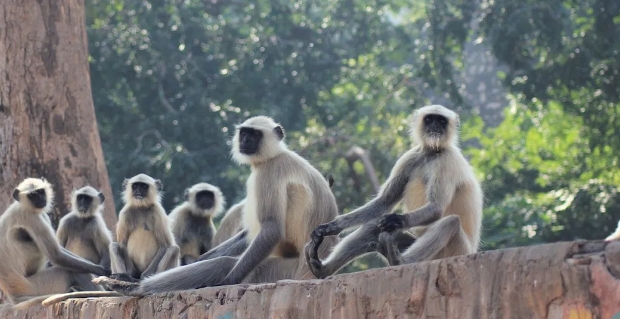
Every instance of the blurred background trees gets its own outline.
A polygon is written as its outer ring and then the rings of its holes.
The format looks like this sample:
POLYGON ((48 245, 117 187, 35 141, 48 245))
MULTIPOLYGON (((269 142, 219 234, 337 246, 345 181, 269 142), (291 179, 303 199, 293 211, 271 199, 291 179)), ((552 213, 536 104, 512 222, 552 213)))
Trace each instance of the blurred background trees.
MULTIPOLYGON (((222 1, 170 0, 94 0, 87 3, 87 22, 93 95, 106 160, 114 193, 119 195, 122 179, 144 171, 164 182, 164 206, 169 210, 180 201, 184 188, 201 180, 220 186, 231 205, 245 196, 243 186, 250 169, 231 162, 229 142, 236 124, 249 116, 266 114, 281 122, 287 131, 289 147, 303 155, 323 173, 330 173, 337 179, 333 189, 344 214, 372 198, 397 158, 409 147, 407 119, 414 109, 429 103, 440 103, 459 111, 463 120, 461 143, 484 185, 486 201, 482 250, 563 240, 603 238, 614 229, 620 216, 618 152, 620 137, 614 130, 619 127, 620 2, 611 0, 562 1, 556 0, 531 1, 399 0, 392 2, 377 0, 222 1)), ((352 266, 359 269, 370 266, 364 260, 352 266)))

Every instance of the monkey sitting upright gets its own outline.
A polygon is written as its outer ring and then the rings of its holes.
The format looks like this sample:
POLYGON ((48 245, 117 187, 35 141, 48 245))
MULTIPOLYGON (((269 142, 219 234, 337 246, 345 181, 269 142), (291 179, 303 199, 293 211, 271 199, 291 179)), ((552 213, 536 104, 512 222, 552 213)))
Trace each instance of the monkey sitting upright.
POLYGON ((243 217, 243 209, 246 201, 244 198, 243 200, 229 208, 226 212, 217 229, 213 238, 213 247, 217 247, 222 243, 241 231, 243 227, 242 219, 243 217))
POLYGON ((53 208, 54 193, 51 184, 44 179, 28 178, 20 183, 14 191, 12 196, 15 200, 0 217, 0 232, 4 237, 0 242, 0 287, 13 305, 17 301, 21 301, 44 295, 68 292, 72 287, 81 290, 98 290, 99 288, 91 282, 91 274, 102 275, 110 275, 109 269, 76 256, 61 246, 56 236, 46 213, 53 208), (51 267, 45 268, 48 259, 52 263, 51 267))
POLYGON ((212 218, 221 213, 225 204, 225 200, 219 188, 207 183, 198 183, 185 190, 184 196, 185 201, 174 209, 169 216, 171 227, 177 243, 180 247, 181 255, 181 264, 186 265, 195 262, 198 257, 212 248, 212 242, 214 234, 216 231, 212 218))
POLYGON ((169 227, 168 218, 161 204, 160 193, 163 187, 161 182, 145 174, 139 174, 123 182, 123 200, 126 204, 120 211, 116 229, 117 241, 110 244, 111 267, 114 274, 126 274, 134 278, 144 278, 159 272, 179 266, 179 248, 169 227))
POLYGON ((335 272, 355 258, 363 254, 378 251, 383 254, 391 265, 410 263, 459 255, 475 253, 479 246, 483 204, 483 193, 471 167, 458 147, 458 129, 459 119, 456 113, 440 105, 420 107, 414 114, 410 130, 415 145, 398 160, 376 198, 365 205, 328 223, 319 226, 313 231, 311 240, 306 246, 305 251, 308 264, 317 278, 324 278, 335 272), (324 237, 337 235, 344 229, 364 224, 342 240, 324 261, 318 257, 317 250, 324 237), (391 211, 400 201, 409 213, 383 215, 391 211), (417 236, 410 234, 407 229, 412 229, 417 236))
POLYGON ((102 216, 105 198, 103 194, 90 186, 86 186, 72 192, 72 209, 70 213, 61 218, 56 234, 61 245, 73 253, 92 262, 110 268, 110 263, 109 246, 112 241, 112 237, 111 233, 106 226, 102 216))
MULTIPOLYGON (((211 251, 220 251, 220 257, 201 261, 153 275, 138 282, 103 277, 95 278, 93 282, 107 285, 112 289, 127 295, 140 295, 213 286, 246 283, 273 282, 284 279, 310 279, 312 275, 303 258, 303 248, 313 229, 320 224, 333 220, 337 215, 337 204, 328 182, 307 160, 287 148, 284 142, 284 129, 269 117, 258 116, 249 119, 237 127, 233 142, 233 157, 237 162, 250 165, 252 170, 246 185, 246 201, 243 211, 243 230, 211 251), (236 245, 241 241, 248 248, 239 252, 236 245)), ((337 237, 327 238, 320 253, 325 253, 338 241, 337 237)))

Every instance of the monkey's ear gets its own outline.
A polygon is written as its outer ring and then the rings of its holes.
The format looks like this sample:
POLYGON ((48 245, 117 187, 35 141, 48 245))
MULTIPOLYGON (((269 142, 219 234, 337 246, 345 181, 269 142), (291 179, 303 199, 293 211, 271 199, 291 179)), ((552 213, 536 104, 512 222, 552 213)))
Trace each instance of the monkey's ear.
POLYGON ((122 186, 123 189, 126 189, 127 185, 129 181, 129 180, 125 178, 123 181, 122 186))
POLYGON ((19 201, 19 193, 20 193, 18 189, 14 189, 13 194, 12 193, 13 198, 17 201, 19 201))
POLYGON ((39 178, 44 182, 47 182, 47 179, 44 177, 39 178))
POLYGON ((274 128, 274 131, 279 140, 282 140, 285 136, 285 134, 283 128, 279 125, 274 128))
POLYGON ((98 195, 98 197, 100 201, 100 203, 104 203, 105 199, 105 195, 104 197, 103 193, 99 192, 98 195))
POLYGON ((157 188, 158 191, 162 191, 163 189, 163 185, 161 181, 159 180, 155 180, 155 184, 157 188))
POLYGON ((456 115, 455 119, 454 120, 457 127, 460 126, 460 119, 459 115, 456 115))
POLYGON ((188 188, 186 189, 185 189, 184 193, 183 197, 184 195, 184 199, 185 201, 189 201, 189 188, 188 188))

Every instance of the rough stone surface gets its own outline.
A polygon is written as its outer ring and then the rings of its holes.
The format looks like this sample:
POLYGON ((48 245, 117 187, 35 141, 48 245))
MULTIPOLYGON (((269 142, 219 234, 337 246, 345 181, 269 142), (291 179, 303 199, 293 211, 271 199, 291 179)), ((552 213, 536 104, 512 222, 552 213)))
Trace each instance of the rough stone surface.
POLYGON ((396 267, 390 267, 349 274, 337 275, 325 280, 295 281, 283 281, 273 284, 228 286, 156 295, 143 298, 106 298, 85 300, 73 299, 48 308, 36 307, 20 312, 0 310, 0 318, 193 318, 434 318, 488 319, 493 318, 594 318, 609 319, 620 310, 620 242, 583 241, 551 244, 484 252, 477 254, 396 267))

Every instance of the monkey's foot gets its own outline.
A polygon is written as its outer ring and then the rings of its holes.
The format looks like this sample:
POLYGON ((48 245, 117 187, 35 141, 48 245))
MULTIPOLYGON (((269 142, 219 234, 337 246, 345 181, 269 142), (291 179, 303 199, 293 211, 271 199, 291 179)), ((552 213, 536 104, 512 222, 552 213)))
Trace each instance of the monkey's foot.
POLYGON ((142 296, 142 294, 138 292, 140 287, 140 283, 136 282, 121 280, 114 279, 103 276, 99 276, 101 277, 93 278, 92 282, 99 285, 103 285, 103 286, 127 296, 142 296))
POLYGON ((133 277, 128 274, 124 273, 114 273, 116 274, 112 274, 108 277, 111 279, 121 281, 139 283, 141 279, 137 279, 133 277))
POLYGON ((323 265, 316 252, 317 248, 316 250, 314 243, 312 241, 306 245, 304 249, 306 261, 311 271, 316 278, 320 279, 324 279, 325 275, 323 273, 323 265))

